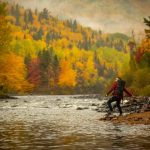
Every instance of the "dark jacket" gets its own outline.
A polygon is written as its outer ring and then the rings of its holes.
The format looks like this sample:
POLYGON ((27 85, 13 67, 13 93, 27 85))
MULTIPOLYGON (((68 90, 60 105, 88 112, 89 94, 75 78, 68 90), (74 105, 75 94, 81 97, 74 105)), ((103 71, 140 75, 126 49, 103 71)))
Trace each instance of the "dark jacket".
MULTIPOLYGON (((112 86, 110 90, 108 91, 107 95, 108 95, 112 92, 113 92, 112 95, 115 96, 119 97, 123 99, 123 94, 121 97, 118 93, 118 83, 119 82, 115 81, 112 86)), ((129 95, 127 96, 132 96, 132 94, 124 87, 123 91, 127 94, 129 95)))

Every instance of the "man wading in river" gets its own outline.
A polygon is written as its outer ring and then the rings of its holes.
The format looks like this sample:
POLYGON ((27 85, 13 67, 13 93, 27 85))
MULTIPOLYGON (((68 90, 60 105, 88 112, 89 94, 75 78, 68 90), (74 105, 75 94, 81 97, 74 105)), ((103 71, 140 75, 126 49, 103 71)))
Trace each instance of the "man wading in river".
POLYGON ((124 82, 121 78, 117 77, 111 88, 106 95, 107 96, 112 92, 113 92, 112 94, 113 96, 108 100, 107 104, 109 108, 110 111, 109 111, 108 115, 111 115, 113 111, 113 109, 111 103, 116 101, 116 105, 118 108, 120 115, 122 115, 122 110, 120 104, 121 100, 123 100, 123 92, 127 93, 130 97, 131 96, 133 95, 129 92, 127 90, 125 87, 125 80, 124 82))

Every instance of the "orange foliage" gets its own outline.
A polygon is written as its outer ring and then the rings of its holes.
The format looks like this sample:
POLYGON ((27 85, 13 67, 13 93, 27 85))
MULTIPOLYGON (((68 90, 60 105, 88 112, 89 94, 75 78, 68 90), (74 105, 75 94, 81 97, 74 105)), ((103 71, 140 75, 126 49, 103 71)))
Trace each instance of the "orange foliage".
POLYGON ((62 61, 61 62, 60 67, 61 69, 59 79, 59 85, 62 87, 66 87, 64 86, 69 87, 74 87, 76 84, 76 71, 72 69, 72 68, 68 61, 64 60, 62 61))
POLYGON ((0 85, 3 85, 7 90, 14 91, 22 92, 25 91, 30 91, 32 89, 32 85, 29 84, 25 79, 26 71, 23 58, 12 53, 7 53, 9 54, 4 54, 0 56, 0 85))
POLYGON ((135 58, 138 63, 139 63, 141 59, 144 54, 144 53, 149 52, 150 52, 150 39, 144 39, 141 44, 137 51, 136 52, 135 58))

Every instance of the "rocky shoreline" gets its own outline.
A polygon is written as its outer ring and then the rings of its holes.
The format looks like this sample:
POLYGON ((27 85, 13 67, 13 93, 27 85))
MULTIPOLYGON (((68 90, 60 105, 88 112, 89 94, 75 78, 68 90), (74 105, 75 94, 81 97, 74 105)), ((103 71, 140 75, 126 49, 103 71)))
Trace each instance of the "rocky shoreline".
POLYGON ((129 114, 122 116, 115 116, 115 115, 107 117, 101 118, 100 117, 100 121, 110 121, 114 123, 123 123, 132 125, 139 124, 150 125, 150 111, 146 112, 144 112, 138 113, 129 114))
MULTIPOLYGON (((126 115, 120 116, 113 115, 109 116, 106 115, 105 117, 99 119, 102 121, 110 121, 114 123, 118 123, 135 124, 141 124, 150 125, 150 98, 148 97, 132 97, 130 98, 126 98, 128 99, 124 100, 124 104, 122 106, 123 112, 127 114, 126 115)), ((114 111, 117 112, 117 110, 118 109, 114 108, 114 111)), ((107 103, 103 104, 105 106, 106 104, 107 103)), ((107 109, 107 106, 106 107, 107 109)))

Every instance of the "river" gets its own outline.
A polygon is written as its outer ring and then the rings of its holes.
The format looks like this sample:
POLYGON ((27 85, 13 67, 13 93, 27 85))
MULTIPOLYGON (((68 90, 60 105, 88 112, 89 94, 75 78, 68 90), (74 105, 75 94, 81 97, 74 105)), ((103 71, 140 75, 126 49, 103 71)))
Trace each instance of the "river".
POLYGON ((81 96, 75 95, 69 96, 18 96, 17 95, 18 99, 0 100, 0 150, 66 150, 150 150, 150 126, 142 125, 136 125, 114 124, 110 122, 104 122, 99 120, 104 114, 95 111, 97 105, 101 105, 104 101, 96 98, 81 98, 81 96))

